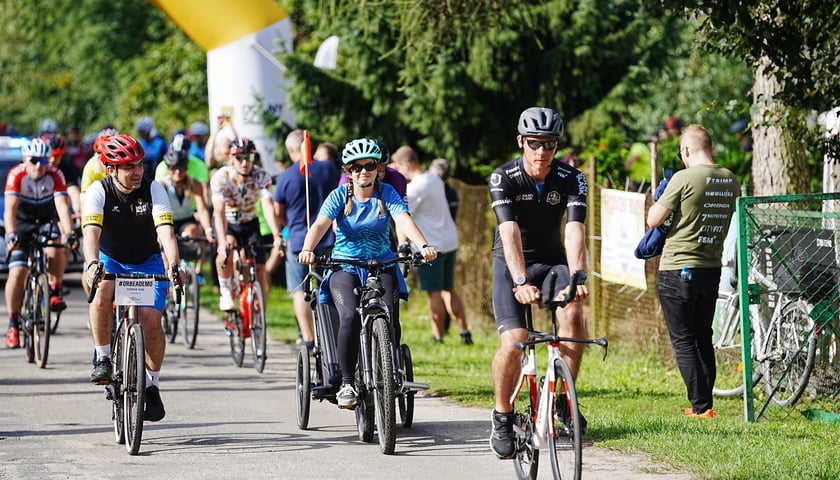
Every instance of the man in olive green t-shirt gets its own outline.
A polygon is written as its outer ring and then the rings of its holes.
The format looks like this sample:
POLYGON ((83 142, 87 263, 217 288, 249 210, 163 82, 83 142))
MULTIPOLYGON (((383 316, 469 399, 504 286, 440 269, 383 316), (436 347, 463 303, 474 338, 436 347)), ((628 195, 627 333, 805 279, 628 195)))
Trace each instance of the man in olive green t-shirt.
POLYGON ((714 350, 712 342, 712 324, 721 270, 721 260, 723 245, 735 207, 740 187, 735 174, 714 162, 710 135, 701 125, 690 125, 681 133, 679 154, 685 169, 674 174, 662 195, 648 213, 647 222, 651 228, 659 226, 673 213, 672 226, 666 238, 660 263, 657 290, 679 369, 685 384, 691 407, 684 410, 686 415, 710 418, 714 415, 712 393, 716 374, 714 350))

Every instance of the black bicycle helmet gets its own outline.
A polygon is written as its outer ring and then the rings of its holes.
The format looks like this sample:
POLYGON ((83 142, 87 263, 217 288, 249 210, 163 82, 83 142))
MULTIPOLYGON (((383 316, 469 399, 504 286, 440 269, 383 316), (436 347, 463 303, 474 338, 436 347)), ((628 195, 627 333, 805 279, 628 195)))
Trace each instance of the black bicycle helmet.
POLYGON ((231 155, 235 155, 255 153, 257 151, 255 143, 251 140, 242 136, 241 138, 237 138, 230 142, 229 147, 229 152, 231 155))
POLYGON ((559 137, 563 134, 564 128, 564 124, 558 113, 552 109, 541 107, 531 107, 522 112, 519 118, 518 125, 518 131, 520 135, 527 136, 559 137))
POLYGON ((179 133, 174 135, 170 144, 167 152, 163 158, 169 168, 185 166, 188 162, 188 153, 190 146, 190 142, 184 133, 179 133))

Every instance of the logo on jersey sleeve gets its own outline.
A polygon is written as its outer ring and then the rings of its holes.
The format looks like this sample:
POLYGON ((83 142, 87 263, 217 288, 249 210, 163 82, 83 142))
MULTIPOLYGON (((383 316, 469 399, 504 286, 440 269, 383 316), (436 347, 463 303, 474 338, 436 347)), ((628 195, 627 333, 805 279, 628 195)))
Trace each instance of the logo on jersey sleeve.
POLYGON ((88 213, 83 216, 82 225, 94 224, 101 226, 103 221, 103 214, 99 213, 88 213))
POLYGON ((490 179, 490 183, 492 186, 496 186, 500 185, 501 181, 501 175, 497 173, 492 173, 490 179))
POLYGON ((554 190, 550 191, 552 192, 549 192, 546 198, 547 203, 551 205, 556 205, 560 203, 561 201, 561 196, 558 191, 554 190))

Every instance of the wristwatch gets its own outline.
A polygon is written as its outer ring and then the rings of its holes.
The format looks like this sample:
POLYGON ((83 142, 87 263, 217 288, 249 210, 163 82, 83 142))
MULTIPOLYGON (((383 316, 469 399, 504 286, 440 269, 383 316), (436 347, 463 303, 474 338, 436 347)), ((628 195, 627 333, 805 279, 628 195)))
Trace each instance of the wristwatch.
POLYGON ((520 275, 514 279, 514 285, 515 287, 519 287, 525 285, 528 281, 527 277, 520 275))

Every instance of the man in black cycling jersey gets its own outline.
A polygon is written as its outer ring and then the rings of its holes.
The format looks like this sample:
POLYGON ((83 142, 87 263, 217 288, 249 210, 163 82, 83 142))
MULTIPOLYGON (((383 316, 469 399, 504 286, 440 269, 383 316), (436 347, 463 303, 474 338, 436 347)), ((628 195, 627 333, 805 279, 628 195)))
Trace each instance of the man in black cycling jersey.
MULTIPOLYGON (((500 343, 492 364, 495 399, 495 408, 492 414, 491 448, 500 459, 512 458, 515 452, 511 398, 520 375, 522 352, 515 343, 528 340, 524 317, 526 305, 537 303, 550 290, 547 280, 549 271, 558 271, 556 292, 564 293, 569 281, 569 271, 586 270, 585 229, 587 182, 583 173, 554 157, 563 128, 563 122, 558 113, 549 108, 531 107, 522 112, 519 118, 517 144, 524 154, 493 171, 489 183, 491 202, 497 221, 493 247, 493 277, 492 300, 500 343), (561 225, 564 213, 567 213, 564 247, 561 225)), ((583 337, 585 333, 581 302, 588 294, 587 288, 581 284, 577 289, 574 301, 558 313, 558 336, 583 337)), ((583 349, 583 344, 566 343, 560 345, 560 353, 576 378, 583 349)))
MULTIPOLYGON (((165 274, 165 266, 160 250, 161 245, 170 264, 170 279, 180 285, 179 254, 173 226, 172 212, 166 191, 160 184, 145 177, 143 164, 144 152, 139 142, 127 134, 112 135, 102 146, 100 154, 108 175, 87 188, 83 209, 83 225, 86 281, 91 287, 95 279, 96 265, 101 265, 103 273, 124 273, 165 274)), ((140 306, 139 319, 143 329, 146 358, 146 400, 144 420, 159 421, 166 415, 159 391, 159 375, 165 352, 165 338, 161 323, 161 318, 169 285, 157 281, 153 305, 140 306)), ((97 294, 90 306, 90 324, 96 352, 95 366, 91 374, 91 382, 100 385, 109 384, 111 375, 110 346, 113 324, 112 304, 115 281, 99 279, 97 294)))

